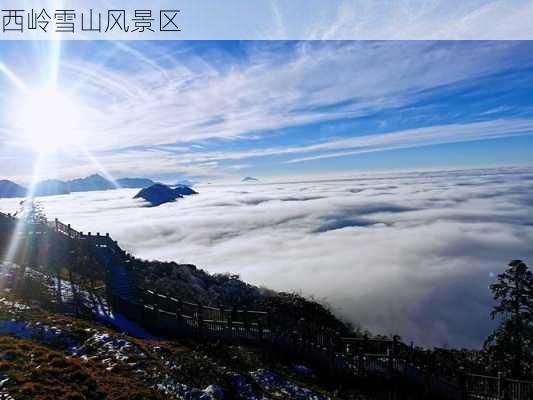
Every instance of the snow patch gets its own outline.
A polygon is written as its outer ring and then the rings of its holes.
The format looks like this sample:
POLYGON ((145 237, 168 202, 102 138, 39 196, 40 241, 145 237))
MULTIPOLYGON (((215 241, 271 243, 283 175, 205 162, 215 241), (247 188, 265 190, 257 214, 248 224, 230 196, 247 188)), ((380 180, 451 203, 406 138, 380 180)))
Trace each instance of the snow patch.
POLYGON ((28 339, 48 343, 58 343, 66 347, 71 350, 75 348, 76 342, 62 331, 62 330, 54 326, 51 327, 38 322, 34 324, 26 321, 18 321, 14 319, 10 320, 0 320, 0 335, 11 335, 21 339, 28 339))
POLYGON ((132 367, 136 366, 138 358, 146 358, 146 354, 138 346, 123 338, 110 336, 108 333, 96 333, 85 341, 83 345, 75 349, 73 354, 85 360, 95 360, 99 361, 110 369, 114 368, 119 363, 127 363, 132 367))

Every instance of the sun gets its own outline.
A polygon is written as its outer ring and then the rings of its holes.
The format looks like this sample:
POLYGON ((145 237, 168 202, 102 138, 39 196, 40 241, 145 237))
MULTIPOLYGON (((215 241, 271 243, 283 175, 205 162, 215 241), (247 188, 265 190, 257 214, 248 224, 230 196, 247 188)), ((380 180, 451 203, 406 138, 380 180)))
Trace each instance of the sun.
POLYGON ((55 88, 43 88, 22 94, 13 103, 14 108, 11 114, 12 128, 18 142, 38 153, 50 153, 68 150, 82 145, 84 140, 82 127, 83 121, 81 109, 78 99, 63 93, 55 88))

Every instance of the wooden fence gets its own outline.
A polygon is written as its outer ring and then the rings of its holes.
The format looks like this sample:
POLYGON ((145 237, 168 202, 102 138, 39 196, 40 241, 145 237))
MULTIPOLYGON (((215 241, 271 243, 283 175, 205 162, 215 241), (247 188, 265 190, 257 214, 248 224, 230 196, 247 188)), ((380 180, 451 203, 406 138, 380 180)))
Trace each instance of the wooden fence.
POLYGON ((418 351, 396 339, 374 339, 366 337, 342 337, 330 330, 321 330, 318 334, 306 335, 298 331, 288 331, 273 324, 274 318, 265 312, 211 307, 183 301, 148 290, 140 292, 140 302, 135 302, 117 297, 112 298, 113 308, 155 333, 171 337, 187 337, 206 340, 222 340, 232 343, 252 344, 294 355, 323 370, 332 371, 336 376, 345 378, 379 376, 390 379, 399 377, 419 385, 440 398, 455 399, 503 400, 533 400, 533 382, 480 375, 458 373, 453 377, 426 363, 418 351))
POLYGON ((499 400, 533 400, 533 382, 529 381, 507 378, 500 374, 497 376, 488 376, 477 374, 466 374, 466 386, 465 390, 469 398, 474 399, 499 400))

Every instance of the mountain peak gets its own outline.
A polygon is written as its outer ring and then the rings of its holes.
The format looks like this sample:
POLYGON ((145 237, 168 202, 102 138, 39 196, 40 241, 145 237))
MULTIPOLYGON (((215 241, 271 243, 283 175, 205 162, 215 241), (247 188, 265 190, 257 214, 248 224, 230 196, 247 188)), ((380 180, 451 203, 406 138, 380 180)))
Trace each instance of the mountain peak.
POLYGON ((149 187, 155 184, 155 182, 150 179, 144 178, 122 178, 117 180, 117 183, 120 187, 125 188, 139 188, 141 189, 149 187))
POLYGON ((68 187, 71 192, 78 192, 93 191, 108 190, 116 188, 114 184, 100 175, 98 174, 94 174, 84 178, 80 178, 68 181, 66 183, 68 187))
POLYGON ((27 189, 19 185, 14 182, 7 180, 0 180, 0 198, 8 198, 25 197, 27 193, 27 189))
POLYGON ((106 179, 102 176, 96 173, 95 173, 93 174, 92 174, 85 178, 86 179, 100 179, 104 180, 106 179))

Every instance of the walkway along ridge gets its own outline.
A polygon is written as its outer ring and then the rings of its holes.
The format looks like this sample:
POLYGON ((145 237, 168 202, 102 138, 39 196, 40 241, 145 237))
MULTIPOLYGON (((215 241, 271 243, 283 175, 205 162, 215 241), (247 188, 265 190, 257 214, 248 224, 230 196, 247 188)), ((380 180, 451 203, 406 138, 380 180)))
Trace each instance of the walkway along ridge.
MULTIPOLYGON (((322 328, 303 334, 276 325, 275 316, 263 311, 248 310, 225 306, 211 307, 171 297, 153 291, 139 289, 129 263, 135 258, 126 252, 108 235, 78 232, 68 225, 56 220, 48 223, 47 229, 58 234, 66 240, 81 241, 86 244, 92 254, 105 269, 106 293, 112 309, 154 333, 172 338, 191 338, 208 341, 223 341, 261 346, 265 351, 276 351, 296 356, 314 367, 346 379, 374 376, 406 380, 422 386, 436 397, 450 399, 513 400, 533 400, 533 382, 507 378, 500 374, 496 377, 472 374, 457 374, 453 377, 443 374, 416 350, 396 339, 373 339, 366 337, 343 337, 330 329, 322 328)), ((0 212, 0 221, 16 223, 17 219, 0 212)))

